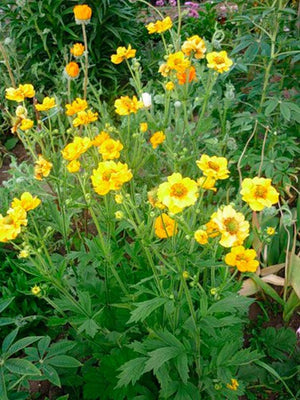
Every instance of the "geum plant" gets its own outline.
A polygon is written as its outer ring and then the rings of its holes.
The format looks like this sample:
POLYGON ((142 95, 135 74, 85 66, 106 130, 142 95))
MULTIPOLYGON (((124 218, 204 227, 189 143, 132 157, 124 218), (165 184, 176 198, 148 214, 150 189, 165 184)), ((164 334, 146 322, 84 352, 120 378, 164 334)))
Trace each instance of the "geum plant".
MULTIPOLYGON (((220 101, 230 108, 230 97, 222 85, 234 63, 225 50, 215 51, 212 44, 196 35, 185 40, 181 38, 180 4, 178 30, 174 28, 170 17, 162 18, 146 26, 150 35, 160 35, 166 51, 159 69, 161 90, 150 94, 152 88, 143 83, 141 63, 130 44, 118 48, 111 58, 114 64, 127 63, 131 77, 130 82, 136 93, 116 99, 114 117, 110 115, 88 79, 88 43, 85 28, 92 16, 92 9, 85 4, 74 7, 76 22, 82 25, 84 40, 83 96, 70 98, 72 82, 81 72, 76 61, 66 65, 65 72, 69 96, 65 116, 58 105, 66 100, 47 96, 40 102, 34 100, 34 107, 27 109, 26 98, 35 98, 35 89, 30 83, 6 90, 6 98, 20 103, 13 119, 13 129, 30 152, 34 161, 34 179, 28 178, 31 188, 16 194, 6 215, 0 217, 0 241, 10 242, 24 259, 23 269, 34 276, 36 292, 57 311, 50 324, 69 324, 71 334, 90 349, 87 353, 97 365, 109 355, 118 359, 111 369, 115 389, 98 382, 106 399, 132 397, 143 394, 150 399, 236 399, 245 392, 248 381, 239 379, 239 367, 252 363, 268 368, 260 359, 264 354, 243 346, 243 332, 249 306, 254 300, 238 295, 244 275, 261 282, 256 273, 260 267, 260 253, 253 248, 259 239, 267 235, 272 241, 272 233, 258 231, 256 221, 265 219, 264 210, 279 203, 279 192, 266 177, 255 176, 240 180, 230 159, 232 151, 225 157, 226 146, 214 140, 224 120, 211 112, 216 106, 215 90, 225 94, 220 101)), ((86 385, 87 398, 98 398, 86 385)))

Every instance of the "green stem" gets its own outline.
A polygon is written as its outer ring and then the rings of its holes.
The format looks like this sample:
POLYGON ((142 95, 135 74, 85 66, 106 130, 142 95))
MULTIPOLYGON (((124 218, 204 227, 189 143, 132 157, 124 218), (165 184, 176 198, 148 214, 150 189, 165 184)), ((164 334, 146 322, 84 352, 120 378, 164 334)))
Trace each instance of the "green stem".
POLYGON ((12 71, 6 51, 4 47, 0 41, 0 51, 2 54, 4 61, 6 67, 11 81, 12 86, 15 88, 16 88, 16 84, 12 71))
POLYGON ((4 374, 3 368, 4 367, 0 366, 0 373, 1 377, 0 386, 1 391, 0 393, 2 397, 0 398, 3 400, 9 400, 7 395, 6 384, 4 374))
POLYGON ((87 93, 88 75, 88 47, 86 31, 85 25, 86 24, 82 23, 82 30, 84 42, 85 52, 84 51, 85 56, 85 60, 84 75, 84 82, 83 87, 84 95, 84 99, 85 101, 87 97, 87 93))

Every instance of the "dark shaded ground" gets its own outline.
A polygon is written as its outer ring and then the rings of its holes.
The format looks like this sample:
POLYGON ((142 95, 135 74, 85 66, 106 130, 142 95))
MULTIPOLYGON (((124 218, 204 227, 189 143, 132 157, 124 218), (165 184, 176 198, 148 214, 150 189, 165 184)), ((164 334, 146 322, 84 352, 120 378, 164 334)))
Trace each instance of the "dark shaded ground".
POLYGON ((3 148, 2 152, 0 148, 0 162, 2 158, 2 164, 0 168, 0 185, 2 185, 2 182, 6 180, 9 176, 8 171, 10 168, 11 156, 15 156, 20 163, 25 160, 29 158, 24 147, 19 141, 14 148, 14 149, 9 152, 6 152, 3 148))

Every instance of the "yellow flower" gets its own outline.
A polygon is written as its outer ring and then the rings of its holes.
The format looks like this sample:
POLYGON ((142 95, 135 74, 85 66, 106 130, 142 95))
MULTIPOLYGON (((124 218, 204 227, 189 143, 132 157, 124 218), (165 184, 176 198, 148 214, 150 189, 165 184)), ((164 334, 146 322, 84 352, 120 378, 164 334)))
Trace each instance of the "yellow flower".
POLYGON ((168 207, 169 211, 175 214, 182 211, 186 207, 193 205, 196 201, 198 196, 198 188, 197 183, 193 180, 189 178, 183 178, 180 173, 174 173, 168 177, 168 181, 161 184, 158 189, 157 194, 158 200, 163 204, 168 207))
POLYGON ((98 118, 98 113, 96 112, 94 113, 90 110, 86 110, 88 111, 79 111, 76 118, 73 121, 73 126, 76 127, 80 126, 81 125, 86 125, 97 120, 98 118))
POLYGON ((115 190, 119 190, 124 183, 130 181, 132 178, 132 174, 130 169, 129 171, 127 164, 123 164, 120 162, 117 163, 113 161, 106 161, 102 162, 99 162, 97 169, 94 169, 91 178, 94 189, 99 195, 104 195, 111 191, 115 190))
POLYGON ((218 236, 219 236, 220 233, 218 229, 218 225, 212 221, 209 221, 209 222, 205 224, 207 234, 209 238, 214 238, 218 236))
POLYGON ((275 235, 276 231, 274 227, 267 227, 266 233, 270 236, 271 236, 275 235))
POLYGON ((72 160, 67 166, 68 171, 71 173, 75 173, 79 171, 81 166, 80 162, 77 160, 72 160))
POLYGON ((79 98, 77 98, 70 104, 66 104, 66 106, 65 106, 67 110, 65 115, 72 116, 79 112, 80 111, 84 111, 88 106, 87 101, 79 98))
POLYGON ((226 51, 222 51, 220 52, 212 52, 207 54, 206 58, 208 62, 207 67, 213 69, 219 73, 222 73, 228 71, 231 66, 233 65, 233 61, 232 60, 228 58, 227 53, 226 51))
POLYGON ((88 5, 84 4, 82 5, 76 5, 73 10, 75 18, 76 23, 79 24, 86 24, 90 22, 90 19, 92 15, 92 10, 88 5))
POLYGON ((160 216, 155 219, 154 227, 156 236, 160 238, 161 239, 167 238, 177 234, 178 230, 176 221, 171 218, 166 214, 162 213, 160 216))
POLYGON ((17 206, 14 208, 9 209, 6 216, 4 218, 0 213, 0 242, 7 242, 14 239, 18 236, 21 231, 21 225, 27 226, 27 212, 21 207, 17 206))
POLYGON ((203 59, 205 56, 206 48, 204 40, 197 35, 194 35, 186 40, 183 44, 181 48, 182 52, 187 56, 190 56, 192 53, 196 59, 203 59))
POLYGON ((279 194, 276 190, 271 184, 271 179, 268 179, 256 177, 252 179, 248 178, 243 180, 242 185, 242 189, 240 192, 244 201, 247 202, 251 209, 255 211, 261 211, 266 207, 270 207, 278 202, 279 194))
POLYGON ((155 149, 159 146, 158 145, 164 142, 166 137, 163 131, 159 131, 157 132, 156 132, 151 136, 150 140, 151 146, 152 144, 153 149, 155 149))
POLYGON ((31 288, 31 293, 36 296, 38 296, 41 292, 41 288, 38 286, 36 285, 31 288))
POLYGON ((52 168, 53 164, 45 159, 44 159, 42 155, 39 155, 39 157, 37 161, 35 163, 34 173, 35 179, 40 180, 42 180, 43 177, 48 177, 52 168))
POLYGON ((166 83, 165 87, 167 91, 171 91, 173 90, 175 86, 173 82, 171 81, 170 81, 166 83))
POLYGON ((79 66, 76 62, 71 62, 67 64, 65 68, 65 72, 67 76, 67 77, 72 78, 76 78, 79 74, 80 71, 79 66))
POLYGON ((190 66, 190 61, 185 57, 183 52, 179 51, 180 52, 173 53, 168 56, 167 61, 167 67, 171 69, 171 70, 175 70, 177 72, 181 73, 187 70, 190 66))
POLYGON ((101 146, 103 142, 109 139, 110 139, 110 137, 108 133, 104 131, 101 131, 99 135, 98 135, 93 139, 92 144, 93 145, 97 147, 101 146))
POLYGON ((116 113, 123 116, 125 115, 129 115, 131 113, 136 113, 139 109, 143 108, 143 102, 137 100, 136 96, 133 96, 132 100, 130 97, 126 96, 122 96, 121 98, 116 100, 114 104, 116 109, 116 113))
POLYGON ((165 64, 160 65, 158 72, 164 77, 168 77, 171 73, 171 69, 168 65, 164 63, 165 64))
POLYGON ((216 180, 216 179, 210 176, 206 176, 198 179, 197 182, 198 186, 202 188, 203 189, 207 190, 211 190, 215 192, 218 190, 214 187, 216 180))
POLYGON ((20 128, 23 132, 24 131, 31 129, 33 127, 34 123, 31 119, 22 119, 20 126, 20 128))
POLYGON ((232 389, 230 390, 236 391, 239 385, 237 380, 235 379, 231 379, 231 384, 228 383, 226 386, 228 387, 226 388, 232 389))
POLYGON ((17 117, 22 118, 20 119, 25 119, 27 116, 27 109, 23 106, 18 106, 16 109, 15 113, 17 117))
POLYGON ((150 23, 147 25, 146 26, 147 29, 149 34, 158 33, 162 33, 172 28, 172 21, 170 17, 168 16, 162 20, 159 20, 154 23, 150 23))
POLYGON ((148 126, 147 122, 144 122, 140 123, 140 130, 143 134, 144 133, 148 130, 148 126))
POLYGON ((124 213, 121 211, 116 211, 115 214, 115 218, 119 220, 123 219, 124 217, 124 213))
POLYGON ((71 54, 75 57, 79 57, 82 56, 85 50, 85 48, 83 44, 79 43, 75 43, 71 49, 70 50, 71 54))
POLYGON ((98 150, 99 152, 102 156, 104 160, 107 160, 116 159, 120 157, 120 152, 123 148, 123 146, 119 140, 114 140, 110 138, 106 140, 105 140, 100 146, 98 150))
POLYGON ((255 250, 251 249, 246 249, 242 246, 238 246, 236 247, 232 247, 231 252, 225 255, 225 263, 230 266, 235 266, 241 272, 255 272, 259 265, 259 262, 255 259, 257 255, 255 250))
POLYGON ((158 188, 155 188, 151 190, 147 193, 148 200, 152 207, 163 209, 167 207, 159 201, 157 195, 158 188))
POLYGON ((38 111, 46 111, 52 108, 56 107, 55 99, 54 98, 46 97, 43 100, 42 104, 36 104, 35 107, 38 111))
POLYGON ((208 243, 208 235, 206 230, 198 229, 194 234, 194 238, 199 244, 204 245, 208 243))
POLYGON ((211 220, 215 225, 221 235, 221 238, 219 242, 222 246, 227 247, 238 246, 242 244, 245 238, 249 236, 249 222, 245 220, 244 215, 240 213, 235 211, 231 205, 227 205, 211 215, 211 220))
POLYGON ((20 199, 14 198, 11 205, 11 208, 21 207, 22 208, 27 212, 34 209, 40 205, 41 201, 39 198, 35 197, 33 197, 29 192, 25 192, 21 195, 20 199))
POLYGON ((189 274, 188 271, 183 271, 182 275, 185 280, 189 278, 189 274))
POLYGON ((227 179, 230 173, 228 169, 227 170, 227 165, 228 163, 226 158, 222 157, 213 156, 211 157, 205 154, 203 154, 200 159, 201 160, 196 161, 198 168, 202 170, 203 174, 208 177, 213 178, 216 180, 221 179, 219 180, 227 179))
POLYGON ((131 45, 129 44, 128 48, 124 47, 118 47, 117 50, 116 54, 111 55, 111 62, 115 64, 120 64, 123 60, 135 57, 136 53, 136 50, 131 48, 131 45))
POLYGON ((20 251, 18 257, 21 258, 27 258, 29 257, 29 253, 28 250, 24 249, 20 251))
POLYGON ((122 204, 123 202, 123 196, 120 194, 116 194, 115 196, 115 200, 117 204, 122 204))
POLYGON ((33 85, 29 84, 23 84, 25 85, 20 84, 16 89, 14 88, 10 88, 6 89, 6 98, 9 100, 18 101, 16 102, 21 102, 26 98, 30 98, 34 97, 35 93, 35 91, 33 85))
POLYGON ((91 140, 87 137, 81 137, 78 136, 74 137, 73 142, 70 143, 61 151, 63 158, 69 161, 72 161, 77 159, 89 149, 92 145, 92 144, 91 140))

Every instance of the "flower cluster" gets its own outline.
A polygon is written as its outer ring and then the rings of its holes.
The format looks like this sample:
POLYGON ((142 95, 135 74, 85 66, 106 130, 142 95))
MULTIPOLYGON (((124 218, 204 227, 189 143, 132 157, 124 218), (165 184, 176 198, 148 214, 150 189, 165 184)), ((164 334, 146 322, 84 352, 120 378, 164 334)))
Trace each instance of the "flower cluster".
POLYGON ((81 137, 77 136, 73 138, 73 142, 69 143, 61 152, 64 159, 70 161, 70 162, 67 166, 68 169, 70 173, 78 172, 80 168, 80 163, 77 159, 88 150, 92 145, 92 141, 87 137, 81 137))
POLYGON ((88 106, 87 101, 79 98, 77 98, 70 104, 66 104, 65 106, 67 110, 65 115, 72 116, 78 113, 78 112, 86 110, 88 106))
POLYGON ((13 88, 11 87, 6 89, 6 99, 18 102, 21 102, 25 100, 25 98, 32 98, 35 96, 35 92, 34 88, 32 84, 23 84, 25 85, 20 84, 17 88, 13 88))
POLYGON ((83 125, 86 125, 97 120, 98 118, 98 114, 97 112, 93 112, 90 110, 86 110, 88 111, 80 111, 77 113, 77 117, 73 120, 73 126, 76 127, 83 125))
POLYGON ((0 215, 0 242, 7 242, 13 240, 18 236, 21 231, 21 226, 27 226, 27 212, 36 208, 42 201, 36 197, 33 197, 29 192, 25 192, 21 195, 20 199, 16 198, 13 199, 10 209, 7 211, 7 215, 5 216, 0 215))
POLYGON ((171 18, 168 16, 162 20, 158 20, 154 23, 150 23, 147 25, 146 26, 147 29, 149 34, 160 33, 162 33, 172 28, 173 24, 171 18))

